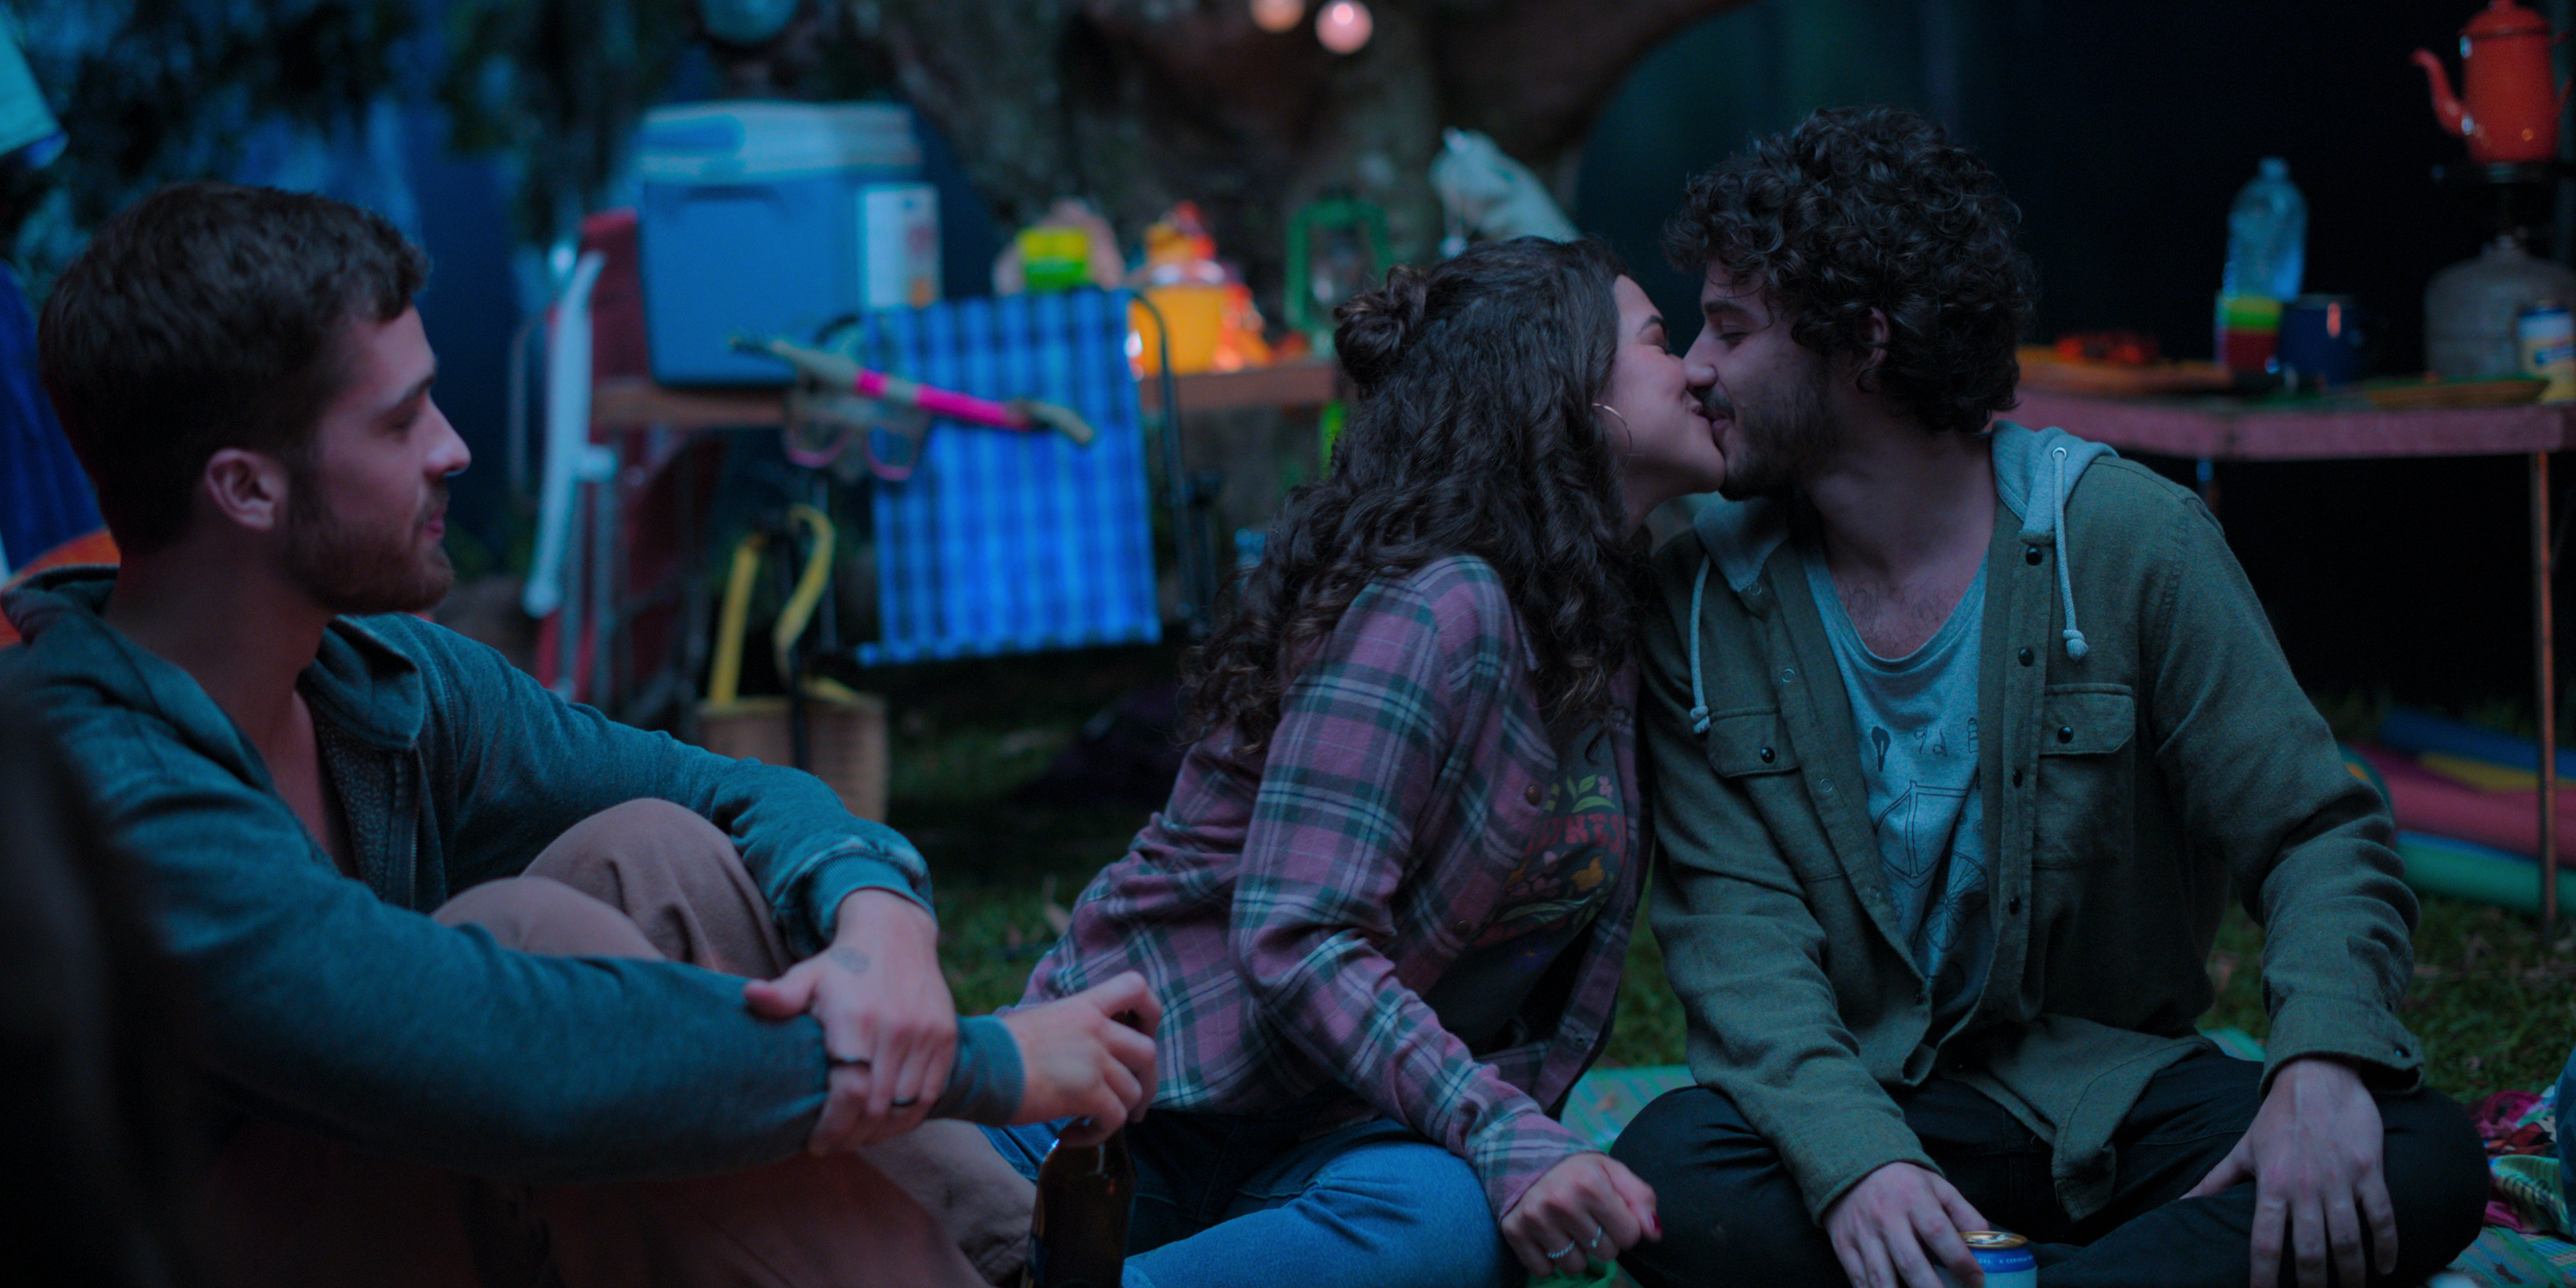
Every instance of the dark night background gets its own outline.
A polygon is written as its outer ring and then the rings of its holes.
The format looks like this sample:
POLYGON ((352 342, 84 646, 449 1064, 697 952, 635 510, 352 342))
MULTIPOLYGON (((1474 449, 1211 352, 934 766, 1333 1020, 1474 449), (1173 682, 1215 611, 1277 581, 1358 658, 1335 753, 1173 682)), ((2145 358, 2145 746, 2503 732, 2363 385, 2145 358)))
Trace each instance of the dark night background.
MULTIPOLYGON (((2493 194, 2434 186, 2431 169, 2466 155, 2436 124, 2412 49, 2432 48, 2457 75, 2457 31, 2485 0, 1760 0, 1685 31, 1635 67, 1584 145, 1571 211, 1580 226, 1608 237, 1688 338, 1695 286, 1661 264, 1656 233, 1690 174, 1819 106, 1879 102, 1907 105, 1942 119, 1989 160, 2020 207, 2041 290, 2032 339, 2113 327, 2153 332, 2171 356, 2206 357, 2230 200, 2264 155, 2284 156, 2310 207, 2306 287, 2356 295, 2372 314, 2380 374, 2420 369, 2423 285, 2438 268, 2473 255, 2493 224, 2493 194)), ((2302 679, 2321 701, 2374 692, 2449 708, 2531 700, 2526 463, 2508 458, 2218 466, 2222 520, 2302 679)), ((420 0, 421 35, 397 51, 402 82, 379 110, 384 129, 335 146, 349 155, 318 182, 290 168, 244 172, 254 182, 303 182, 382 207, 388 186, 412 194, 389 206, 439 263, 421 311, 442 361, 440 400, 482 459, 458 484, 455 534, 480 546, 479 567, 504 559, 516 541, 502 450, 508 340, 538 300, 538 252, 513 242, 505 168, 455 149, 448 120, 421 90, 447 56, 449 0, 420 0)), ((997 239, 952 149, 933 139, 928 171, 941 188, 952 292, 977 284, 997 239)), ((22 22, 70 49, 102 39, 78 20, 111 8, 9 0, 22 22)), ((707 68, 685 58, 654 96, 685 99, 715 92, 707 68)), ((104 146, 98 127, 72 120, 74 149, 104 146)), ((2563 31, 2576 0, 2537 0, 2563 31)), ((2576 675, 2576 649, 2562 649, 2561 671, 2576 675)), ((2576 483, 2576 461, 2560 461, 2560 479, 2576 483)), ((2187 479, 2191 462, 2157 461, 2187 479)))
MULTIPOLYGON (((1820 105, 1896 102, 1937 116, 1989 160, 2024 213, 2024 243, 2040 271, 2037 341, 2071 330, 2126 328, 2157 334, 2170 357, 2207 357, 2230 200, 2264 155, 2284 156, 2310 207, 2306 289, 2357 295, 2377 323, 2376 371, 2420 371, 2423 285, 2439 267, 2475 255, 2494 218, 2491 193, 2435 187, 2432 167, 2466 157, 2462 143, 2441 133, 2410 51, 2429 47, 2458 75, 2457 31, 2484 0, 2089 3, 2030 0, 1766 0, 1688 31, 1635 70, 1586 147, 1575 210, 1578 223, 1613 240, 1671 318, 1695 317, 1694 286, 1662 265, 1654 234, 1688 174, 1820 105)), ((2387 688, 2397 699, 2451 707, 2500 698, 2528 705, 2532 689, 2526 461, 2507 458, 2217 466, 2222 521, 2304 684, 2322 700, 2387 688)), ((2576 463, 2556 461, 2564 508, 2576 463)), ((2158 460, 2156 466, 2187 480, 2192 463, 2158 460)), ((2561 636, 2560 673, 2576 656, 2561 636)))

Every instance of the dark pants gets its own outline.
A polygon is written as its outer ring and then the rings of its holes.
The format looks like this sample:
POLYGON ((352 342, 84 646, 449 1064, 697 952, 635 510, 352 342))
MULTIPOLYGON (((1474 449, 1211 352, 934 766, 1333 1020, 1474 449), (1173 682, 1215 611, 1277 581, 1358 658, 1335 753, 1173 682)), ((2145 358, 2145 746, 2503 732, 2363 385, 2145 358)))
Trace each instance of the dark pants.
MULTIPOLYGON (((2182 1199, 2231 1150, 2258 1112, 2261 1066, 2208 1051, 2188 1056, 2155 1077, 2116 1133, 2116 1192, 2108 1207, 2080 1221, 2068 1218, 2054 1196, 2049 1148, 2002 1108, 1965 1084, 1938 1075, 1919 1088, 1890 1090, 1910 1126, 1954 1186, 1993 1226, 2029 1237, 2049 1288, 2239 1286, 2247 1283, 2255 1187, 2250 1181, 2208 1198, 2182 1199)), ((1611 1152, 1655 1189, 1665 1237, 1630 1250, 1622 1264, 1646 1287, 1844 1283, 1838 1260, 1777 1154, 1721 1093, 1695 1086, 1670 1093, 1650 1104, 1622 1134, 1611 1152)), ((2383 1170, 2398 1224, 2397 1273, 2372 1284, 2412 1285, 2449 1263, 2478 1233, 2488 1182, 2481 1145, 2458 1105, 2430 1090, 2377 1098, 2384 1129, 2383 1170)), ((2282 1284, 2298 1282, 2285 1250, 2282 1284)))

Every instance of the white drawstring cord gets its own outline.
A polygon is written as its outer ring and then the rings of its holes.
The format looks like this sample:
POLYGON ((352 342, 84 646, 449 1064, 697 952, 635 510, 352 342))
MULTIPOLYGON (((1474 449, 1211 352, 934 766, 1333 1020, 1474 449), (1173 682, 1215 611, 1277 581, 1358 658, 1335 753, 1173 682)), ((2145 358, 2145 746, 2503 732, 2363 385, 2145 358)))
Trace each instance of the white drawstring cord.
POLYGON ((2062 633, 2066 654, 2073 660, 2082 660, 2089 651, 2089 645, 2077 624, 2075 603, 2071 587, 2071 576, 2066 551, 2065 495, 2066 491, 2065 469, 2069 455, 2068 450, 2062 445, 2051 448, 2054 467, 2052 474, 2053 482, 2054 538, 2058 573, 2064 604, 2066 626, 2062 633))
POLYGON ((1705 556, 1694 580, 1691 601, 1687 650, 1694 705, 1689 712, 1693 735, 1705 735, 1711 723, 1701 668, 1701 613, 1705 586, 1711 563, 1705 556))

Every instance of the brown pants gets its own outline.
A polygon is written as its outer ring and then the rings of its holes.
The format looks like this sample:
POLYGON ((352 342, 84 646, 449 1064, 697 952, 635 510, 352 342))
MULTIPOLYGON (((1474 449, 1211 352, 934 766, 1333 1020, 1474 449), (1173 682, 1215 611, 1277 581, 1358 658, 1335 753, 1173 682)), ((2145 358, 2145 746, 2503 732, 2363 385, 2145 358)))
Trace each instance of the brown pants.
MULTIPOLYGON (((970 1124, 938 1121, 856 1156, 803 1156, 726 1177, 588 1185, 514 1186, 381 1157, 256 1119, 224 1146, 209 1185, 209 1223, 219 1284, 275 1288, 562 1285, 567 1288, 895 1285, 970 1288, 1017 1274, 1034 1192, 970 1124)), ((638 800, 601 812, 564 833, 523 875, 463 892, 434 914, 445 925, 478 924, 507 946, 537 954, 674 959, 741 976, 774 977, 792 964, 760 890, 739 862, 729 837, 701 818, 669 802, 638 800)))

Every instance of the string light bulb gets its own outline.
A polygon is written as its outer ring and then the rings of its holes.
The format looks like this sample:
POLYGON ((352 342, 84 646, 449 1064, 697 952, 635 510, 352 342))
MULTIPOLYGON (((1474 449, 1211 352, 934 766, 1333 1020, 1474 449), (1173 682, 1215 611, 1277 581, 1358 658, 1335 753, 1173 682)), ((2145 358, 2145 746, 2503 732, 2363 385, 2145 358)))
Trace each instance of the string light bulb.
POLYGON ((1250 0, 1250 13, 1255 24, 1265 32, 1284 33, 1296 27, 1304 16, 1305 0, 1250 0))
POLYGON ((1366 5, 1359 0, 1331 0, 1318 11, 1315 30, 1319 42, 1334 53, 1347 55, 1355 52, 1367 43, 1373 32, 1373 19, 1366 5))

